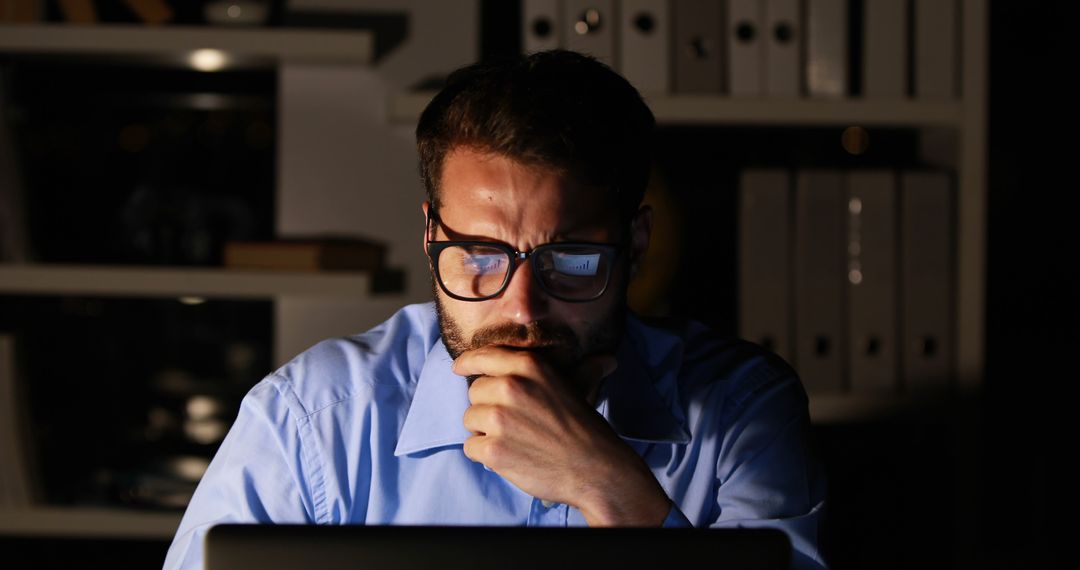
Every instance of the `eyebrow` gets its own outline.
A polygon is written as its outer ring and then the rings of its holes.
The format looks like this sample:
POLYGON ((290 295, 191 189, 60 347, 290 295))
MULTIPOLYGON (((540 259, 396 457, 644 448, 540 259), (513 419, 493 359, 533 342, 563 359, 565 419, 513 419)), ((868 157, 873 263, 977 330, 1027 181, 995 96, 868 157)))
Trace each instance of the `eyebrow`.
MULTIPOLYGON (((440 226, 449 241, 471 241, 496 243, 506 245, 517 251, 517 247, 507 242, 487 236, 471 235, 459 233, 448 227, 437 212, 429 212, 429 218, 436 226, 433 231, 437 232, 440 226)), ((589 226, 580 226, 561 229, 553 233, 551 240, 544 243, 610 243, 605 241, 598 241, 584 237, 573 237, 577 233, 587 231, 589 226)), ((601 229, 598 225, 595 229, 601 229)))

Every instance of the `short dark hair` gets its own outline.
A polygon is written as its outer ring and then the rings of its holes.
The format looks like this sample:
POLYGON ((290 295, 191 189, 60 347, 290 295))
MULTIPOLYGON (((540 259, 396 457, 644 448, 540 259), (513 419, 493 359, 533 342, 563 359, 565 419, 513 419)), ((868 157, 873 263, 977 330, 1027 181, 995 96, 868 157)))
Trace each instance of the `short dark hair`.
POLYGON ((416 134, 420 173, 433 208, 438 212, 440 180, 445 156, 458 146, 502 155, 527 165, 558 169, 582 183, 608 189, 623 218, 628 220, 639 207, 647 185, 652 163, 655 119, 635 87, 606 65, 589 56, 567 50, 550 50, 510 59, 477 63, 455 70, 419 118, 416 134))

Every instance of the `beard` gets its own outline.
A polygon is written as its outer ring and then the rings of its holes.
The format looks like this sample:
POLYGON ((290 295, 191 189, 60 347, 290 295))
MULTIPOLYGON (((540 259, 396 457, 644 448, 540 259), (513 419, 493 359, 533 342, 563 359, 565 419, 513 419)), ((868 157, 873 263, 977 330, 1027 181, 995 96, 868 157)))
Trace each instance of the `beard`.
POLYGON ((581 336, 566 324, 547 320, 539 320, 525 324, 506 322, 481 328, 468 335, 448 311, 433 279, 433 294, 442 341, 449 355, 455 360, 465 352, 486 346, 499 345, 521 346, 525 349, 542 352, 558 367, 572 367, 588 355, 607 352, 614 353, 625 327, 626 309, 626 288, 610 289, 604 295, 619 295, 620 299, 613 303, 611 309, 589 324, 581 336))

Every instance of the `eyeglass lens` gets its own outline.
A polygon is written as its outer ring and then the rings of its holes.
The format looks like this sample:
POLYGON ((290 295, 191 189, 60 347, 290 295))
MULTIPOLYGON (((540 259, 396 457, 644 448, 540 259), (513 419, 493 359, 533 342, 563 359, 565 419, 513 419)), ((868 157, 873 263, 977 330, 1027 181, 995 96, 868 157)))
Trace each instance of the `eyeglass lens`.
MULTIPOLYGON (((609 252, 599 248, 584 246, 564 246, 552 245, 538 248, 531 255, 534 273, 548 292, 560 297, 572 300, 586 300, 596 297, 606 286, 611 263, 609 252)), ((451 294, 466 298, 481 298, 496 295, 503 286, 511 267, 510 255, 504 250, 495 247, 479 245, 461 245, 444 248, 439 256, 439 275, 444 286, 451 294)))

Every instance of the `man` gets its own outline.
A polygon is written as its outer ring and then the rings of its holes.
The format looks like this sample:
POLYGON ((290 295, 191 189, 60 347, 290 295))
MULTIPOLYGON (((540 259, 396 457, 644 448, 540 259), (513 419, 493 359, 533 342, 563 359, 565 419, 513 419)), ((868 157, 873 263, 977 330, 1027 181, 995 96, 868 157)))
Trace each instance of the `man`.
POLYGON ((232 520, 312 523, 645 526, 777 526, 792 538, 796 567, 820 567, 817 539, 825 484, 804 443, 808 420, 806 396, 795 374, 781 361, 747 343, 721 339, 695 323, 649 325, 626 310, 626 289, 648 246, 652 223, 650 208, 640 206, 651 164, 653 116, 634 89, 606 66, 573 52, 553 51, 499 64, 477 64, 454 73, 420 118, 417 133, 421 175, 427 189, 423 243, 432 270, 434 304, 408 306, 368 333, 319 343, 254 387, 189 505, 165 564, 171 568, 199 563, 202 536, 210 525, 232 520))

